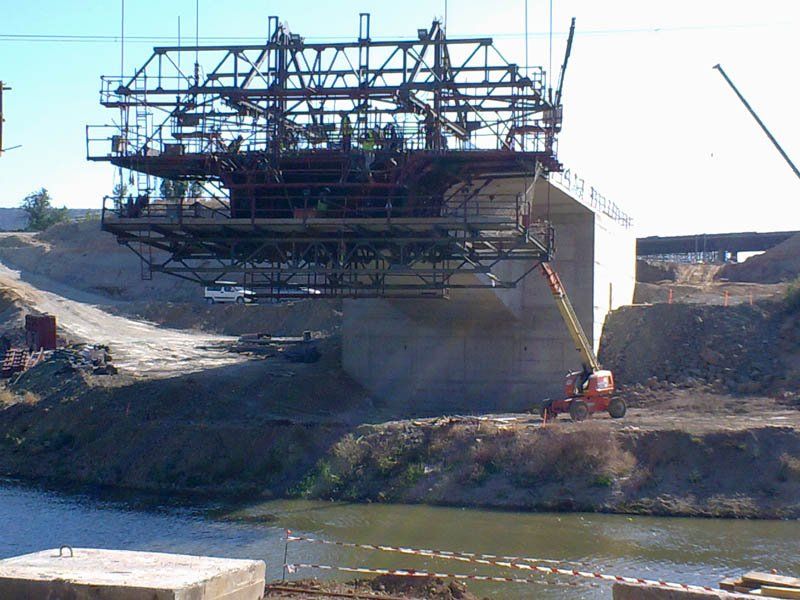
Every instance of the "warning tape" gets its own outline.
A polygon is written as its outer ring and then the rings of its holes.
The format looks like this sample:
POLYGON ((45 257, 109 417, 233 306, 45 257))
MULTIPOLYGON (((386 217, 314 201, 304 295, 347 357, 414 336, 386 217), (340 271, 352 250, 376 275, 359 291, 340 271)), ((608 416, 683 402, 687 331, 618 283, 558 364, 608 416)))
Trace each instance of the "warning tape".
POLYGON ((560 565, 570 564, 584 566, 582 563, 515 556, 506 556, 460 552, 399 547, 384 545, 362 544, 327 540, 295 535, 286 529, 286 542, 293 542, 298 541, 357 549, 372 550, 422 556, 432 558, 438 558, 494 566, 499 561, 523 562, 560 565))
MULTIPOLYGON (((378 545, 357 544, 322 540, 293 535, 287 530, 286 542, 303 541, 348 547, 393 552, 454 560, 504 568, 521 570, 543 574, 560 575, 612 582, 653 586, 688 591, 710 592, 723 595, 729 595, 724 590, 708 586, 663 581, 562 568, 555 566, 541 566, 542 560, 520 557, 510 559, 502 557, 494 558, 479 558, 486 555, 415 549, 378 545)), ((337 567, 322 565, 296 564, 287 565, 287 569, 310 568, 358 573, 403 575, 408 576, 470 579, 481 581, 525 583, 535 583, 534 580, 500 577, 434 573, 409 569, 371 569, 360 567, 337 567)))
POLYGON ((351 573, 383 575, 392 575, 410 577, 450 579, 481 581, 501 583, 512 583, 537 584, 542 582, 536 580, 510 577, 442 573, 409 569, 392 569, 357 567, 348 567, 298 563, 286 565, 288 572, 295 573, 300 569, 313 569, 337 571, 351 573))

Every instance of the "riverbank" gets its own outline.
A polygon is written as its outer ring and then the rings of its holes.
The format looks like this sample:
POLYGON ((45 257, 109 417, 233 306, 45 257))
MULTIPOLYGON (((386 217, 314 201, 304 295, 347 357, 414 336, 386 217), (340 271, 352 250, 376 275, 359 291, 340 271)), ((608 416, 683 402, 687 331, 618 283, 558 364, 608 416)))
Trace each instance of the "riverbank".
POLYGON ((735 398, 694 389, 670 389, 659 392, 658 408, 632 408, 622 421, 600 416, 579 424, 561 420, 544 428, 540 419, 531 415, 425 418, 392 420, 337 369, 329 352, 321 363, 312 365, 260 360, 167 379, 102 378, 45 363, 26 373, 13 387, 0 414, 0 475, 61 485, 88 484, 143 491, 245 499, 296 498, 445 505, 540 511, 574 511, 749 518, 800 518, 800 412, 767 398, 735 398))

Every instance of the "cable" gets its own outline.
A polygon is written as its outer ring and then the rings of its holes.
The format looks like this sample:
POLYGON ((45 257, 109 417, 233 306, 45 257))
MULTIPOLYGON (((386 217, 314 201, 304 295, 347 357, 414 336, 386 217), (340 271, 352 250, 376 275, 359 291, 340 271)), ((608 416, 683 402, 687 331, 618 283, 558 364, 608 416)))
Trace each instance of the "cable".
POLYGON ((552 92, 552 66, 553 44, 553 0, 550 0, 549 5, 549 56, 548 79, 550 84, 551 94, 552 92))
POLYGON ((525 41, 525 73, 527 77, 529 73, 529 28, 528 5, 528 0, 524 0, 524 19, 525 41))
MULTIPOLYGON (((712 24, 693 26, 657 27, 618 29, 583 30, 576 32, 576 36, 618 35, 650 33, 657 34, 692 31, 701 32, 716 30, 747 29, 777 27, 794 27, 793 23, 776 23, 716 25, 712 24)), ((78 43, 117 43, 121 40, 119 35, 67 34, 0 34, 0 41, 78 43)), ((198 39, 202 42, 224 42, 248 44, 253 43, 263 43, 265 39, 258 37, 226 36, 203 36, 198 39)), ((176 43, 176 36, 128 36, 124 37, 127 43, 176 43)), ((468 32, 452 36, 486 37, 490 36, 496 39, 520 39, 525 33, 505 32, 468 32)), ((320 36, 307 39, 311 42, 321 42, 343 40, 352 40, 353 36, 320 36)), ((398 35, 373 36, 373 40, 406 40, 410 35, 406 32, 398 35)), ((530 31, 529 36, 543 37, 551 35, 551 31, 530 31)), ((568 31, 552 31, 553 36, 566 36, 568 31)))
POLYGON ((121 77, 124 73, 124 55, 125 33, 125 0, 121 0, 121 24, 120 47, 120 56, 121 62, 120 73, 121 77))

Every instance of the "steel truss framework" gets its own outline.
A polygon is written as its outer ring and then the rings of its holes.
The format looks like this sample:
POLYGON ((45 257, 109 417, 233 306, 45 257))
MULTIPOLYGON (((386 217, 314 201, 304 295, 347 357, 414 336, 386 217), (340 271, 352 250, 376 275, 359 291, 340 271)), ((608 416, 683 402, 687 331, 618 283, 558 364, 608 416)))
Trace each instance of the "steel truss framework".
POLYGON ((207 283, 227 276, 242 281, 263 295, 333 296, 442 295, 452 287, 513 287, 519 278, 500 278, 494 271, 505 260, 526 260, 530 266, 551 256, 552 232, 548 224, 531 221, 532 182, 544 173, 561 169, 555 154, 555 139, 560 127, 560 106, 547 100, 544 71, 538 66, 524 71, 504 59, 489 39, 448 39, 439 22, 418 31, 416 39, 395 41, 371 40, 369 14, 361 14, 358 40, 346 43, 308 43, 271 16, 268 42, 258 46, 159 47, 131 79, 103 78, 100 103, 121 113, 118 125, 87 128, 87 156, 137 173, 137 197, 118 198, 103 211, 103 227, 143 257, 144 275, 158 271, 207 283), (191 198, 157 198, 152 194, 153 178, 199 181, 216 192, 191 198), (517 179, 519 192, 498 194, 492 186, 506 179, 517 179))

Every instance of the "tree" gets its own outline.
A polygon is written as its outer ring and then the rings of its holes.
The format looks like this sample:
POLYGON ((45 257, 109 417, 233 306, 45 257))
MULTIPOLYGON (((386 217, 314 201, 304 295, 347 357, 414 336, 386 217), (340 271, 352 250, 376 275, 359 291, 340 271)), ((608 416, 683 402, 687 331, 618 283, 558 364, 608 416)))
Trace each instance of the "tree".
POLYGON ((128 193, 128 186, 124 183, 119 183, 114 186, 112 194, 115 204, 118 208, 122 206, 128 193))
POLYGON ((27 229, 30 231, 42 231, 55 224, 69 219, 67 207, 58 208, 52 207, 52 200, 47 190, 43 188, 38 191, 30 194, 24 198, 20 207, 27 213, 28 219, 28 224, 27 229))

